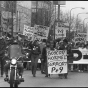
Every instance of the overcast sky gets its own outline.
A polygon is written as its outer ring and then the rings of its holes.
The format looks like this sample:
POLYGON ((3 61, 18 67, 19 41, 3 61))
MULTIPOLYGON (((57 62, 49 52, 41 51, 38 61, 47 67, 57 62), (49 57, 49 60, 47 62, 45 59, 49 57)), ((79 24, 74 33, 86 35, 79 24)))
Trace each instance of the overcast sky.
MULTIPOLYGON (((66 3, 65 7, 61 7, 61 10, 66 11, 73 9, 71 8, 80 7, 84 7, 86 9, 83 10, 79 8, 75 9, 74 8, 71 12, 72 15, 73 13, 76 17, 78 13, 83 13, 88 12, 88 1, 66 1, 66 3)), ((88 14, 79 14, 81 15, 77 16, 83 20, 86 18, 88 18, 88 14)), ((88 22, 88 19, 86 19, 85 22, 88 22)))

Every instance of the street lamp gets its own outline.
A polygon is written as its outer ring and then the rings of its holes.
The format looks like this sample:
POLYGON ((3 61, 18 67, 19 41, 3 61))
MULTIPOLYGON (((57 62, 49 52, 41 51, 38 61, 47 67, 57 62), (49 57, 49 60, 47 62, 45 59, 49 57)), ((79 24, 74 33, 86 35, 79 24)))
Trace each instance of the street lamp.
MULTIPOLYGON (((88 40, 88 28, 87 30, 87 42, 88 40)), ((87 25, 88 21, 86 24, 86 29, 87 27, 87 25)))
POLYGON ((86 18, 83 20, 83 30, 84 28, 84 21, 87 19, 88 19, 88 18, 86 18))
POLYGON ((70 40, 70 35, 71 23, 71 11, 74 9, 80 8, 81 9, 86 9, 82 7, 74 7, 76 8, 72 8, 70 11, 70 17, 69 28, 69 42, 70 40))
POLYGON ((87 25, 88 21, 86 24, 86 29, 87 27, 87 25))
MULTIPOLYGON (((78 13, 77 16, 77 22, 78 20, 78 16, 81 14, 88 14, 88 12, 84 13, 78 13)), ((78 30, 78 26, 77 24, 77 28, 78 30)))

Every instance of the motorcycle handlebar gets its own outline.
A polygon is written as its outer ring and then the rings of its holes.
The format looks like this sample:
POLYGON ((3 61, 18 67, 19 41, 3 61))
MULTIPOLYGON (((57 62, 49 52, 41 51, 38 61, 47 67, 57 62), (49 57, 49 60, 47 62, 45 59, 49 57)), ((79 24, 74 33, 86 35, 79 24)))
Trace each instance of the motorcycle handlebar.
MULTIPOLYGON (((9 63, 10 62, 12 61, 10 59, 8 62, 8 60, 5 61, 9 63)), ((19 62, 23 62, 21 61, 16 61, 19 62)))

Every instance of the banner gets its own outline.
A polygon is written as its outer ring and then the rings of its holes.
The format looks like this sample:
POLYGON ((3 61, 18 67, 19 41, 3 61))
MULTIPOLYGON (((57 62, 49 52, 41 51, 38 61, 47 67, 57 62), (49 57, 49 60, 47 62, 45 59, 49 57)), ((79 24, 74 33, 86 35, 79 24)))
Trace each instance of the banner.
POLYGON ((55 32, 55 39, 59 38, 66 37, 66 32, 67 28, 63 27, 56 27, 55 32))
POLYGON ((78 49, 74 49, 73 51, 72 49, 72 54, 74 58, 70 59, 69 58, 69 63, 76 64, 88 64, 88 50, 86 49, 80 49, 82 50, 78 49))
POLYGON ((28 37, 31 41, 33 38, 34 33, 33 32, 33 27, 30 27, 26 25, 24 25, 24 28, 23 35, 28 36, 28 37))
POLYGON ((75 36, 74 41, 75 39, 75 43, 80 42, 85 42, 86 40, 86 35, 87 37, 86 33, 76 33, 75 36))
POLYGON ((50 51, 52 50, 47 50, 47 58, 48 70, 48 74, 58 74, 67 73, 67 51, 65 50, 56 50, 50 51))
POLYGON ((50 28, 45 26, 39 25, 35 25, 34 28, 34 39, 39 39, 37 40, 46 39, 48 38, 49 29, 50 28))

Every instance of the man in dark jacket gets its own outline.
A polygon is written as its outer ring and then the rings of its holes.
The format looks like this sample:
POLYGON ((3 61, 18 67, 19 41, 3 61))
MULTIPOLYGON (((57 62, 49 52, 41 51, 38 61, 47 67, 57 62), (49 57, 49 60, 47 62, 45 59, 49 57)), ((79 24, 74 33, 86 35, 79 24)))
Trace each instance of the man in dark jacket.
POLYGON ((1 37, 0 38, 0 58, 1 70, 1 77, 3 77, 3 73, 4 61, 3 59, 6 47, 6 43, 3 36, 1 37))
POLYGON ((32 71, 33 77, 36 77, 36 72, 38 60, 41 53, 40 46, 39 48, 38 40, 35 40, 32 47, 31 54, 31 59, 32 67, 32 71))
POLYGON ((44 74, 45 72, 45 67, 44 62, 42 58, 43 55, 42 54, 43 48, 46 47, 46 42, 43 38, 43 42, 40 43, 41 55, 41 59, 40 57, 41 61, 41 73, 44 74))
POLYGON ((48 75, 49 77, 48 72, 47 59, 47 49, 54 50, 54 42, 53 41, 49 42, 51 41, 47 41, 46 45, 47 46, 43 48, 42 54, 42 58, 45 64, 45 77, 48 77, 48 75))

